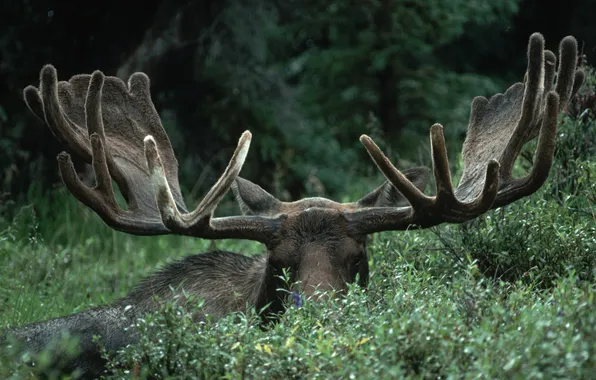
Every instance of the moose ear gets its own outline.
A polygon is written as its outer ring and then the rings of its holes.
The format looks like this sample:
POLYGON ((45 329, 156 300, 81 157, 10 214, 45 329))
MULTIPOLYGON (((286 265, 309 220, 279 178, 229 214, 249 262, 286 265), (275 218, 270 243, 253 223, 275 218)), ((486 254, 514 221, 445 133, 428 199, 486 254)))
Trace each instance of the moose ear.
POLYGON ((280 210, 281 202, 258 185, 240 177, 237 177, 232 187, 233 192, 243 215, 248 215, 269 216, 277 214, 280 210))
MULTIPOLYGON (((357 203, 358 208, 371 207, 404 207, 410 205, 407 199, 392 185, 387 180, 385 183, 362 198, 357 203)), ((426 167, 416 167, 418 168, 407 169, 402 171, 406 178, 412 182, 419 190, 424 191, 425 188, 429 180, 430 169, 426 167)))

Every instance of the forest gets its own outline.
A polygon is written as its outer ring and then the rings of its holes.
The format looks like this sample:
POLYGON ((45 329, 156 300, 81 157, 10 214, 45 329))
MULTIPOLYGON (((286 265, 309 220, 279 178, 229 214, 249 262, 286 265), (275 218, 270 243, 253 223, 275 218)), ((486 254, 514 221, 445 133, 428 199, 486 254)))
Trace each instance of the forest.
POLYGON ((260 184, 286 200, 311 195, 341 196, 345 188, 375 173, 357 139, 363 132, 381 140, 396 162, 428 164, 428 130, 433 123, 441 122, 455 154, 464 138, 471 98, 501 92, 518 78, 526 64, 523 53, 531 33, 540 31, 553 51, 563 36, 574 35, 580 42, 580 49, 588 59, 596 47, 596 32, 589 16, 596 6, 588 1, 571 0, 563 6, 554 1, 376 1, 357 4, 343 0, 323 4, 315 1, 147 1, 140 8, 135 2, 104 1, 82 6, 67 1, 29 0, 3 2, 0 9, 6 21, 1 24, 0 109, 0 160, 2 189, 16 199, 35 183, 45 191, 58 181, 55 158, 62 149, 47 127, 35 119, 22 102, 22 88, 37 83, 40 68, 49 62, 57 68, 61 80, 96 70, 125 79, 136 70, 147 73, 151 79, 152 96, 180 163, 181 185, 197 198, 218 177, 240 133, 249 129, 256 137, 243 175, 250 180, 258 176, 260 184))
MULTIPOLYGON (((385 180, 359 139, 362 134, 370 135, 399 170, 433 165, 429 134, 432 124, 442 123, 454 183, 463 175, 462 144, 468 132, 472 98, 502 93, 514 83, 524 81, 529 35, 542 33, 547 48, 558 54, 560 40, 572 34, 578 43, 578 65, 585 74, 584 84, 559 115, 556 148, 548 180, 536 193, 464 223, 371 235, 368 244, 370 275, 367 289, 350 285, 345 295, 316 302, 291 303, 275 325, 262 329, 257 309, 198 324, 179 305, 169 304, 138 319, 139 344, 102 354, 107 364, 104 378, 435 378, 589 378, 596 370, 596 74, 596 2, 581 0, 558 1, 520 0, 373 0, 369 1, 247 0, 209 2, 200 0, 151 0, 141 3, 109 0, 89 3, 49 0, 13 0, 0 3, 0 245, 0 331, 101 306, 123 297, 155 270, 191 254, 218 249, 254 256, 263 252, 263 247, 250 241, 197 239, 183 236, 135 236, 113 230, 68 192, 60 177, 56 157, 65 148, 51 130, 27 108, 22 90, 29 85, 39 86, 42 66, 53 64, 60 80, 98 70, 126 81, 135 72, 145 72, 151 80, 151 96, 178 161, 181 194, 192 209, 223 173, 243 131, 252 132, 251 148, 240 174, 283 201, 322 196, 341 202, 355 201, 385 180)), ((53 346, 34 354, 0 346, 0 378, 65 377, 54 369, 53 346)), ((526 144, 515 164, 514 174, 529 173, 535 159, 536 141, 526 144)), ((219 216, 240 213, 230 190, 215 212, 219 216)), ((85 182, 94 183, 92 165, 74 157, 75 168, 85 182)), ((76 344, 65 338, 60 352, 76 353, 76 344)))

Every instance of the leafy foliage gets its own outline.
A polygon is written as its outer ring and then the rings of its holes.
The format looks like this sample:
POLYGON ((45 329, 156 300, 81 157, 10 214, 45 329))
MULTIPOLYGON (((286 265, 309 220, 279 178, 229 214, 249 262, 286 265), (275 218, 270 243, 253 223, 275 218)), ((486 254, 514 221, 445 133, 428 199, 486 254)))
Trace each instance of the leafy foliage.
POLYGON ((274 378, 400 377, 410 376, 427 378, 451 374, 463 377, 481 374, 488 377, 506 377, 587 375, 594 365, 593 356, 595 347, 589 337, 594 337, 594 299, 589 288, 576 284, 572 278, 562 279, 553 295, 542 294, 532 289, 506 285, 490 285, 463 276, 449 285, 423 275, 414 277, 399 289, 373 289, 368 296, 356 288, 343 300, 331 301, 321 306, 307 302, 302 309, 291 308, 281 322, 270 330, 264 331, 256 326, 257 318, 253 315, 234 316, 203 326, 194 325, 184 313, 174 308, 168 308, 139 321, 144 339, 140 346, 124 350, 112 364, 116 376, 129 376, 134 367, 142 377, 152 374, 164 377, 180 375, 201 378, 225 377, 274 378), (389 298, 382 290, 391 292, 389 298))

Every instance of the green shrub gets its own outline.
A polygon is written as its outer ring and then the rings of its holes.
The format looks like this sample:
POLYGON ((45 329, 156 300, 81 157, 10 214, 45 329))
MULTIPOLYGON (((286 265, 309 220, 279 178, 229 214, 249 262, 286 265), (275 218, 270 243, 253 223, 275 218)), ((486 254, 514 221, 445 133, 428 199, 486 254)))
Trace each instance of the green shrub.
POLYGON ((372 288, 368 294, 354 287, 346 297, 316 304, 306 301, 303 308, 290 307, 278 324, 267 329, 259 328, 257 315, 232 315, 219 321, 198 325, 180 309, 171 306, 138 321, 142 343, 126 349, 111 359, 111 375, 116 378, 130 377, 132 372, 144 379, 149 373, 159 378, 338 378, 405 377, 426 378, 449 377, 528 378, 589 377, 595 366, 596 308, 593 289, 570 276, 556 280, 552 291, 546 292, 521 284, 493 283, 470 276, 461 276, 448 284, 437 278, 421 275, 395 289, 372 288))

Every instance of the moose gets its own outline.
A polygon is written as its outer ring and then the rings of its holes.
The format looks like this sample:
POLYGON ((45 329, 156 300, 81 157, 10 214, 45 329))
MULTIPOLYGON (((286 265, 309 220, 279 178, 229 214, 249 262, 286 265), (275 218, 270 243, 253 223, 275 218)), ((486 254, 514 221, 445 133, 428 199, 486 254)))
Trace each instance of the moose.
POLYGON ((106 349, 113 351, 135 342, 134 319, 177 297, 177 302, 188 302, 188 294, 204 300, 203 307, 192 316, 198 321, 208 315, 215 318, 250 307, 261 309, 265 318, 283 313, 289 292, 296 291, 314 299, 327 290, 340 295, 351 282, 366 287, 369 276, 366 236, 378 232, 425 228, 445 223, 462 223, 536 192, 546 180, 553 162, 558 116, 583 83, 584 74, 577 66, 577 42, 571 35, 561 40, 558 63, 555 53, 545 50, 543 35, 535 32, 529 39, 527 56, 528 64, 524 79, 489 99, 480 96, 473 99, 467 132, 462 151, 463 173, 457 187, 453 188, 442 124, 434 124, 429 130, 435 195, 426 195, 424 191, 430 178, 430 169, 422 167, 399 171, 370 137, 362 134, 360 141, 387 181, 356 202, 340 203, 322 197, 306 198, 291 202, 280 201, 261 187, 239 176, 248 153, 252 134, 244 131, 224 172, 193 211, 189 211, 183 199, 178 180, 178 164, 170 142, 151 99, 149 78, 143 73, 132 74, 127 83, 98 71, 58 82, 56 69, 48 64, 41 69, 39 89, 30 85, 24 89, 24 99, 30 110, 47 125, 69 153, 61 152, 57 158, 61 178, 73 196, 92 210, 109 226, 118 231, 139 235, 177 234, 204 239, 246 239, 264 244, 267 254, 251 256, 217 250, 190 256, 168 265, 143 281, 127 296, 107 306, 7 331, 33 351, 41 350, 64 330, 79 338, 80 354, 63 365, 65 370, 80 369, 85 377, 99 377, 105 365, 92 336, 99 335, 106 349), (514 178, 511 171, 523 145, 538 137, 533 167, 525 177, 514 178), (242 215, 214 218, 214 209, 231 188, 242 215), (90 188, 77 176, 72 157, 92 165, 96 184, 90 188), (126 210, 116 202, 112 181, 116 183, 126 201, 126 210), (290 275, 290 282, 280 279, 283 272, 290 275))

